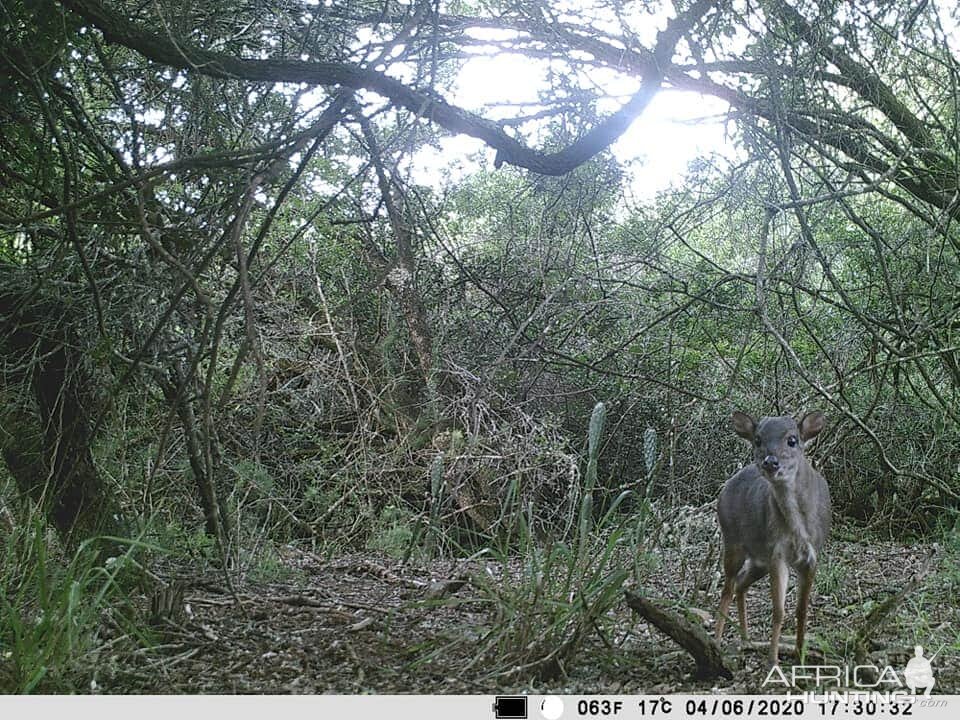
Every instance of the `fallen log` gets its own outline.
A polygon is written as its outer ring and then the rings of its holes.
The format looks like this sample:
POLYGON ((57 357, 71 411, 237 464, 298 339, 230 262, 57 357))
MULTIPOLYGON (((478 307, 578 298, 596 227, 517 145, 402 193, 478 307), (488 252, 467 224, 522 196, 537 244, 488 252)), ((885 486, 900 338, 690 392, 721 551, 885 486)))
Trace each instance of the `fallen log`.
POLYGON ((692 656, 696 664, 695 676, 699 679, 711 679, 719 677, 731 679, 734 675, 724 662, 720 647, 700 626, 694 624, 675 612, 662 607, 630 590, 624 590, 627 605, 648 622, 677 643, 692 656))

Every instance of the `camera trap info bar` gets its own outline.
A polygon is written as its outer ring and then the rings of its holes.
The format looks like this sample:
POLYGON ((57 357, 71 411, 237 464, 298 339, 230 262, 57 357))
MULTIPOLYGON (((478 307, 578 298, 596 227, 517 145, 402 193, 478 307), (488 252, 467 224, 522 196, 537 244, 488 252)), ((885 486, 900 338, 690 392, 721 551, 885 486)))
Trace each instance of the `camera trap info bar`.
POLYGON ((493 705, 494 715, 497 720, 525 720, 528 716, 528 700, 527 696, 497 696, 493 705))

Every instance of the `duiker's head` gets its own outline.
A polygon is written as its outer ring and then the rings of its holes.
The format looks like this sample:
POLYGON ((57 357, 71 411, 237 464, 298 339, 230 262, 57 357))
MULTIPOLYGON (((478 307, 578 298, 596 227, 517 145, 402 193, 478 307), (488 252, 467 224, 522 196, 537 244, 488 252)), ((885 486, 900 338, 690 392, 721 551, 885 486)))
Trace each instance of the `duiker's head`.
POLYGON ((753 448, 755 461, 762 474, 772 482, 792 484, 795 479, 807 443, 821 431, 825 424, 825 418, 822 413, 815 411, 806 414, 798 424, 791 416, 763 417, 757 423, 747 414, 738 411, 733 413, 731 420, 735 432, 750 443, 753 448))

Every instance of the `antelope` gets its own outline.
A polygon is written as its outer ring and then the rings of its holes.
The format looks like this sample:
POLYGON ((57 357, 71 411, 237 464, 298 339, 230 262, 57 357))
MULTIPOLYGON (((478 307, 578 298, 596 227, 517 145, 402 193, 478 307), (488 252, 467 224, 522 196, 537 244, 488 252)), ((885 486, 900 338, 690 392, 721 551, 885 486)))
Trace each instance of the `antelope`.
POLYGON ((761 418, 757 423, 748 414, 738 411, 730 416, 734 432, 753 446, 754 462, 743 468, 726 481, 718 501, 718 516, 723 538, 723 561, 724 581, 716 627, 716 640, 720 643, 731 600, 736 596, 741 631, 746 638, 745 594, 751 584, 770 573, 773 611, 769 658, 770 666, 778 664, 779 643, 784 617, 785 596, 791 567, 798 575, 796 647, 798 657, 802 658, 807 611, 820 552, 830 528, 831 508, 829 489, 823 476, 811 466, 804 453, 805 448, 823 429, 826 417, 820 412, 808 412, 799 422, 788 416, 761 418))

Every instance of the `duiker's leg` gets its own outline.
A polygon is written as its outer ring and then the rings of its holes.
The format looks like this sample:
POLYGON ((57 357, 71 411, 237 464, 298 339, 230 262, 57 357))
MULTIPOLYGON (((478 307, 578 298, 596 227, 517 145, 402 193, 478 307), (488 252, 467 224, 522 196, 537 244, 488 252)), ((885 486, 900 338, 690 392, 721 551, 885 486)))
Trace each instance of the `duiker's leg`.
POLYGON ((736 598, 742 639, 747 639, 747 626, 745 606, 745 596, 746 588, 739 590, 736 594, 736 598))
POLYGON ((789 577, 789 570, 786 564, 780 559, 776 559, 771 565, 770 571, 771 579, 771 593, 773 608, 772 629, 769 661, 771 666, 778 664, 779 659, 778 650, 784 615, 785 596, 789 577))
POLYGON ((735 588, 735 579, 745 560, 745 555, 739 546, 725 546, 723 550, 723 567, 725 580, 722 592, 716 625, 716 638, 719 644, 721 639, 735 588))
POLYGON ((727 575, 724 585, 721 596, 716 625, 716 639, 718 643, 721 641, 726 619, 734 593, 734 578, 727 575))
POLYGON ((816 570, 816 566, 812 566, 799 572, 798 589, 796 648, 797 655, 802 661, 805 636, 805 628, 807 617, 807 611, 816 570))
POLYGON ((761 566, 754 564, 749 558, 744 564, 737 576, 736 581, 736 596, 741 633, 744 640, 747 638, 747 625, 745 607, 745 594, 748 588, 755 582, 766 574, 766 570, 761 566))

